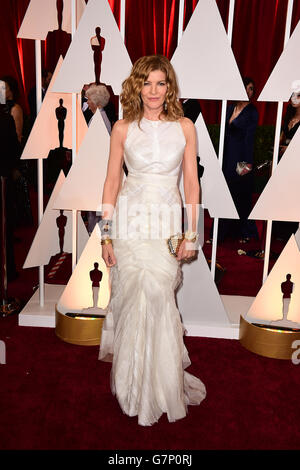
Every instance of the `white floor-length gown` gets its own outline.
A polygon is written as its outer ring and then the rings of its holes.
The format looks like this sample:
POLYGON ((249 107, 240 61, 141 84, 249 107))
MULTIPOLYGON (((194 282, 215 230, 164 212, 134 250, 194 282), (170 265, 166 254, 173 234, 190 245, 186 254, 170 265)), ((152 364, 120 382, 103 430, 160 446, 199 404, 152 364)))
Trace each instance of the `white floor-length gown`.
POLYGON ((206 397, 206 389, 201 381, 184 370, 191 363, 183 341, 184 330, 176 304, 174 290, 181 284, 182 276, 180 264, 169 252, 166 240, 169 236, 181 231, 182 202, 178 186, 178 178, 186 142, 180 122, 143 120, 139 124, 133 121, 129 126, 125 146, 125 160, 128 170, 128 175, 118 197, 113 219, 113 226, 116 234, 113 243, 117 264, 110 269, 111 293, 108 312, 103 326, 99 356, 100 360, 112 360, 111 387, 124 413, 130 416, 138 415, 138 423, 143 426, 154 424, 165 411, 170 422, 182 418, 187 414, 187 405, 200 403, 206 397))

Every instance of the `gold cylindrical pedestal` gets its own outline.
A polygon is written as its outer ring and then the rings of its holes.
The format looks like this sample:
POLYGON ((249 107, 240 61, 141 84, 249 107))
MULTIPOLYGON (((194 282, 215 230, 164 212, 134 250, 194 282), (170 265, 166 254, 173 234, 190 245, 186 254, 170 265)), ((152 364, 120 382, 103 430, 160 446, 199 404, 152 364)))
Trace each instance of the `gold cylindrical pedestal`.
POLYGON ((62 340, 69 343, 79 345, 90 346, 99 345, 100 343, 103 322, 105 318, 85 318, 79 317, 75 318, 69 317, 64 314, 60 313, 56 307, 56 323, 55 332, 58 337, 62 340))
POLYGON ((257 326, 247 322, 243 317, 240 317, 240 324, 239 339, 241 344, 250 351, 263 356, 271 358, 280 359, 291 360, 294 350, 292 345, 295 340, 300 340, 300 334, 299 330, 276 329, 272 329, 272 327, 264 326, 257 326))

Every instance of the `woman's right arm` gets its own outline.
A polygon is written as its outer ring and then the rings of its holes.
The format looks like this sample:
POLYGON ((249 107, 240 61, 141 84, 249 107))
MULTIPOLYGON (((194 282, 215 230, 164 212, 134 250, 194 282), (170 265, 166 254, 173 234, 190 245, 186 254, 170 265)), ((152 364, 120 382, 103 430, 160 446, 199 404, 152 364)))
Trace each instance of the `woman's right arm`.
MULTIPOLYGON (((110 152, 107 169, 107 173, 104 185, 102 199, 102 219, 107 219, 112 220, 114 210, 118 194, 121 186, 123 174, 124 150, 124 144, 127 134, 128 124, 123 120, 121 120, 116 122, 113 128, 110 141, 110 152)), ((113 251, 112 244, 102 245, 102 256, 107 266, 109 267, 115 264, 116 260, 113 251)))

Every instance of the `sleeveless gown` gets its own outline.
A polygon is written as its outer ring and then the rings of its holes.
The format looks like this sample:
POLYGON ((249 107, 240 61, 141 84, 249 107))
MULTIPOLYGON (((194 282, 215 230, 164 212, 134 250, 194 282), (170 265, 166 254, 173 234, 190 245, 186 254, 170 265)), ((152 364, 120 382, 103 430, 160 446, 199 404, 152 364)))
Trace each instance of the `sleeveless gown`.
POLYGON ((138 416, 138 423, 145 426, 154 424, 163 413, 167 413, 170 422, 184 417, 187 412, 187 405, 198 405, 206 397, 206 389, 201 381, 184 370, 191 363, 183 341, 184 330, 176 304, 174 292, 182 281, 182 272, 179 262, 170 254, 166 241, 169 236, 181 231, 182 202, 178 186, 178 176, 180 171, 186 142, 180 123, 167 121, 151 121, 143 118, 139 126, 137 122, 132 122, 129 126, 125 146, 124 158, 128 169, 128 175, 118 196, 113 219, 113 245, 117 263, 110 270, 111 296, 102 330, 99 359, 106 361, 112 360, 111 379, 112 392, 117 398, 124 413, 130 416, 138 416), (157 214, 153 208, 162 206, 163 210, 157 214), (142 206, 143 218, 138 212, 142 206), (153 218, 149 217, 150 212, 157 215, 153 218))

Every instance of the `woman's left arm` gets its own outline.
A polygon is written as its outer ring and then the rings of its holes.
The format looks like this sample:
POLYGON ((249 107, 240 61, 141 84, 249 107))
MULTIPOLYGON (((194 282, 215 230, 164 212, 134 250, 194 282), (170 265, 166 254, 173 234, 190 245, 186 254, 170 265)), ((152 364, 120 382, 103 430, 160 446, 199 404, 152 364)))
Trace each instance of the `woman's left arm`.
MULTIPOLYGON (((198 179, 197 162, 197 140, 195 127, 191 120, 184 118, 180 121, 186 140, 186 145, 182 164, 185 199, 185 205, 187 213, 188 223, 188 232, 197 232, 199 212, 199 206, 201 199, 201 187, 198 179)), ((195 256, 195 250, 189 249, 191 244, 184 240, 178 253, 177 259, 189 258, 195 256)))
POLYGON ((11 112, 11 114, 14 119, 16 128, 16 130, 19 142, 21 142, 23 133, 23 112, 21 106, 17 104, 16 104, 12 107, 11 112))
POLYGON ((245 119, 245 129, 244 152, 244 156, 243 161, 247 162, 247 166, 242 170, 241 175, 242 176, 248 173, 252 170, 253 164, 253 157, 254 149, 255 135, 257 127, 258 121, 258 113, 255 107, 249 108, 248 113, 247 119, 245 119))

